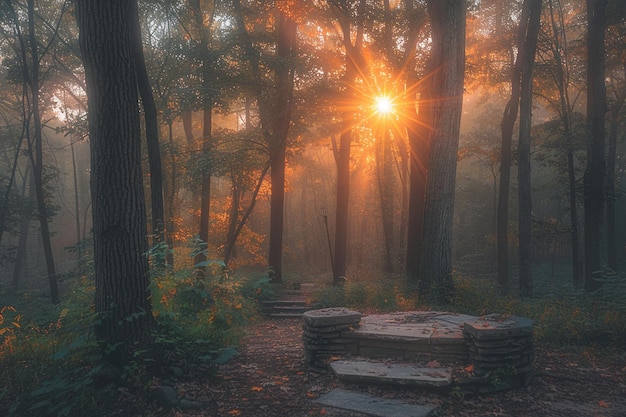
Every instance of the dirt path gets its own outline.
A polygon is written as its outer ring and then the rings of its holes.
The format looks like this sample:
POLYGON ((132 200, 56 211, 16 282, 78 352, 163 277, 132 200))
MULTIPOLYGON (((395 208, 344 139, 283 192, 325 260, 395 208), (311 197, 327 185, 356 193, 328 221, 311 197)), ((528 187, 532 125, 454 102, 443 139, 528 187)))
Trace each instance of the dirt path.
POLYGON ((589 356, 553 353, 538 348, 535 368, 538 374, 529 388, 480 397, 464 398, 453 394, 445 396, 398 389, 386 390, 379 387, 363 387, 347 385, 339 382, 329 373, 310 370, 304 364, 301 338, 302 332, 300 319, 264 320, 251 327, 240 356, 219 368, 218 375, 203 382, 187 382, 178 386, 180 394, 210 404, 207 408, 198 411, 170 412, 168 416, 211 416, 216 417, 241 416, 250 417, 265 416, 280 417, 329 416, 344 417, 361 415, 321 407, 313 403, 315 399, 336 387, 368 391, 374 394, 418 404, 426 402, 441 405, 441 416, 450 417, 506 416, 515 417, 626 417, 626 353, 620 358, 593 359, 589 356))

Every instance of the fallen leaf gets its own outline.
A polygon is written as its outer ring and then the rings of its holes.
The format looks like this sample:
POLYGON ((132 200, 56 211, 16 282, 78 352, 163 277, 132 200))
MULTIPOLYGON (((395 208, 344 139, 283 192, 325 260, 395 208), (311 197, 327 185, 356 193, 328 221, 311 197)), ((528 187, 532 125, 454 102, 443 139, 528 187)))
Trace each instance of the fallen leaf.
POLYGON ((597 402, 600 407, 607 408, 609 407, 608 403, 604 402, 606 401, 601 400, 597 402))
POLYGON ((263 387, 258 386, 254 386, 250 389, 255 392, 259 392, 263 391, 263 387))
POLYGON ((241 415, 241 410, 237 409, 234 409, 230 411, 227 413, 234 416, 241 415))

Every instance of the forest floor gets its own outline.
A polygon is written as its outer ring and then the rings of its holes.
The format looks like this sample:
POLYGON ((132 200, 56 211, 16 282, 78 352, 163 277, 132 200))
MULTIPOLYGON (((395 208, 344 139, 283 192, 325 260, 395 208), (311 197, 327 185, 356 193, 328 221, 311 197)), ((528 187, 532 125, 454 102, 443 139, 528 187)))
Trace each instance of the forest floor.
POLYGON ((301 319, 268 319, 254 324, 249 328, 239 356, 219 367, 217 375, 203 380, 187 381, 176 385, 180 395, 207 404, 203 409, 194 411, 168 410, 150 407, 136 415, 165 417, 198 416, 227 417, 231 416, 254 417, 262 416, 283 417, 326 416, 343 417, 363 415, 321 406, 315 403, 315 399, 337 387, 363 391, 386 398, 396 398, 411 404, 433 404, 440 407, 437 416, 457 417, 504 416, 545 417, 561 416, 574 417, 626 417, 626 352, 610 354, 558 352, 541 346, 537 347, 534 379, 530 387, 490 395, 467 397, 451 394, 441 395, 413 390, 351 385, 340 382, 330 373, 308 368, 303 359, 301 319))

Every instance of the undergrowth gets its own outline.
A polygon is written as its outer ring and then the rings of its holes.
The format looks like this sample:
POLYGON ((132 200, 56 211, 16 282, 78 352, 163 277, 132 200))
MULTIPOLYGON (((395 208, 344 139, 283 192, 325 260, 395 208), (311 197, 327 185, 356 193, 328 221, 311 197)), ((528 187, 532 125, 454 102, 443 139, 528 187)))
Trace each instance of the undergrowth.
POLYGON ((421 300, 417 294, 408 290, 402 278, 396 277, 360 282, 348 282, 342 287, 322 287, 316 294, 314 307, 323 308, 343 306, 365 313, 416 310, 443 310, 479 316, 498 314, 523 316, 534 320, 536 341, 557 348, 580 350, 591 348, 623 348, 626 344, 626 279, 609 271, 598 278, 604 283, 601 289, 591 295, 569 283, 567 276, 557 277, 547 274, 536 274, 535 293, 533 297, 521 298, 508 294, 504 294, 493 280, 474 278, 456 274, 454 280, 454 289, 449 305, 437 305, 421 300))
POLYGON ((150 388, 158 378, 171 378, 173 369, 177 369, 176 376, 187 378, 210 375, 216 365, 224 362, 236 355, 238 345, 247 324, 258 316, 258 299, 271 297, 271 290, 266 277, 227 276, 222 268, 213 269, 209 264, 204 275, 198 275, 194 269, 172 271, 162 267, 153 269, 156 273, 152 280, 151 291, 155 325, 151 352, 137 350, 133 358, 122 370, 112 368, 102 360, 103 354, 93 332, 96 316, 93 305, 94 294, 93 275, 85 274, 65 278, 72 281, 72 290, 58 307, 39 302, 33 293, 3 294, 3 303, 0 307, 0 415, 25 417, 54 416, 107 416, 140 413, 151 400, 150 388))

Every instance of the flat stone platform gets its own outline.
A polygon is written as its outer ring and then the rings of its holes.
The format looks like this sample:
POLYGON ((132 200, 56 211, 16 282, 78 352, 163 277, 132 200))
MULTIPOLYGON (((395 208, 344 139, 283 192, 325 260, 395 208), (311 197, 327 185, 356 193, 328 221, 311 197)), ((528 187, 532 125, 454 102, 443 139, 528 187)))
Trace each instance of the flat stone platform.
POLYGON ((368 357, 385 357, 424 360, 436 360, 442 362, 466 362, 468 358, 468 351, 463 330, 465 322, 474 322, 477 317, 460 314, 424 311, 426 312, 404 312, 376 315, 370 315, 362 317, 359 328, 351 330, 351 336, 357 340, 356 352, 351 353, 368 357))

